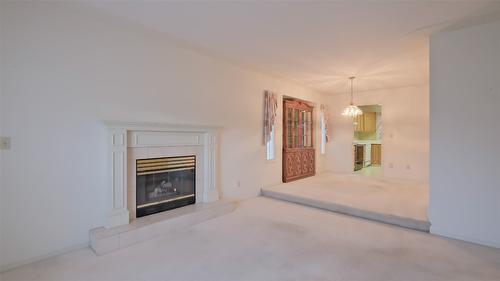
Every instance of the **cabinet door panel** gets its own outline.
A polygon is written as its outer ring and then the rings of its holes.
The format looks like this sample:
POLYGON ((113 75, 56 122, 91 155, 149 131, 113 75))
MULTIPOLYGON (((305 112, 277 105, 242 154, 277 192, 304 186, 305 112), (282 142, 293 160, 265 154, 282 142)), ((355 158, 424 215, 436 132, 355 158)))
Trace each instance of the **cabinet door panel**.
POLYGON ((364 117, 363 115, 360 115, 353 117, 354 127, 355 132, 363 132, 364 130, 364 117))
POLYGON ((366 112, 361 115, 353 117, 354 129, 355 132, 375 132, 376 130, 376 113, 374 112, 366 112))
POLYGON ((375 132, 376 130, 376 113, 374 112, 368 112, 364 114, 363 113, 364 119, 364 131, 367 132, 375 132))
POLYGON ((381 165, 381 144, 372 144, 371 147, 371 161, 372 165, 381 165))

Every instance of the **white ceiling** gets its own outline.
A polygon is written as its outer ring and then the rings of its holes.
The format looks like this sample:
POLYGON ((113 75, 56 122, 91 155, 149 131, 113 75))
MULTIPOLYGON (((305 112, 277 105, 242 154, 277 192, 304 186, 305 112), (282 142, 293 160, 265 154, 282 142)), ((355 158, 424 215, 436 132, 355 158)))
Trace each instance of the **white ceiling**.
POLYGON ((397 87, 428 83, 428 40, 429 34, 471 19, 477 18, 495 11, 500 11, 500 1, 455 1, 440 2, 426 1, 389 2, 378 1, 309 2, 305 1, 277 2, 261 1, 229 2, 213 1, 191 2, 134 1, 130 2, 91 2, 92 6, 106 13, 121 17, 159 31, 172 39, 207 53, 274 75, 292 80, 326 93, 343 93, 347 92, 348 76, 356 75, 356 91, 397 87))

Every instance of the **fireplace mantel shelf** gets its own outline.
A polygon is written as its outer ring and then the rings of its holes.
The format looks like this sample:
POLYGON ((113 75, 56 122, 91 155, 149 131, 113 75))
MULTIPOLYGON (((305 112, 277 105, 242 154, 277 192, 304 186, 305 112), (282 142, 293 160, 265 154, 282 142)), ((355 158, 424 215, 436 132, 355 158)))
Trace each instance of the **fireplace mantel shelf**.
POLYGON ((120 128, 128 130, 149 131, 160 131, 183 132, 215 132, 219 131, 224 128, 220 126, 215 126, 195 124, 184 124, 172 123, 150 122, 134 122, 112 121, 106 120, 102 122, 109 128, 120 128))

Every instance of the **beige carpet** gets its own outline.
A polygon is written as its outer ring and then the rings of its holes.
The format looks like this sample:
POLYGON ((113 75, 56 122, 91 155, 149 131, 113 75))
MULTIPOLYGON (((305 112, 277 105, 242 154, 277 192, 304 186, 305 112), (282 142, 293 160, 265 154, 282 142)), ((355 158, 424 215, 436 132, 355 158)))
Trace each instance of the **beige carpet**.
POLYGON ((500 250, 442 238, 419 232, 271 199, 260 197, 245 201, 232 213, 197 225, 172 235, 164 236, 97 258, 88 248, 9 271, 1 275, 1 281, 20 280, 97 280, 219 280, 369 280, 373 281, 408 280, 428 281, 435 280, 500 280, 500 250))

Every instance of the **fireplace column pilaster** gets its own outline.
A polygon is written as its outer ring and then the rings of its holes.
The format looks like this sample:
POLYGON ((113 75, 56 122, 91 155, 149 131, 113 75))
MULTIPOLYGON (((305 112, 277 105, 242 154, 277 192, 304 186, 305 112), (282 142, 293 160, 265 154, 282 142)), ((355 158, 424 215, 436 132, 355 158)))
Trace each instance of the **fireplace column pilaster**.
POLYGON ((216 183, 217 175, 217 155, 216 151, 218 151, 217 146, 217 132, 209 132, 205 133, 204 140, 205 144, 204 146, 205 164, 205 168, 204 179, 205 177, 203 200, 205 202, 213 202, 219 200, 219 194, 217 188, 217 181, 216 183))
POLYGON ((108 228, 116 226, 128 224, 129 222, 129 212, 127 208, 127 129, 115 128, 109 130, 109 157, 109 168, 110 170, 108 182, 109 190, 111 191, 110 198, 111 202, 110 203, 111 208, 108 212, 106 226, 108 228))

